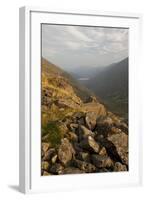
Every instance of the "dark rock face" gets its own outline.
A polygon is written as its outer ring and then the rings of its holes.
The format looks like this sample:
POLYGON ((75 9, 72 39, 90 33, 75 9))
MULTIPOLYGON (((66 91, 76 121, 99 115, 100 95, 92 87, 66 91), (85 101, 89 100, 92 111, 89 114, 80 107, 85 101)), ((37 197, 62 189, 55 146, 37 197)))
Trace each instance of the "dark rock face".
POLYGON ((75 159, 73 162, 73 165, 78 168, 82 171, 86 173, 91 173, 96 171, 96 167, 92 164, 87 162, 75 159))
POLYGON ((81 141, 79 145, 80 145, 81 148, 86 150, 90 152, 92 152, 99 153, 100 147, 100 145, 95 141, 93 137, 89 136, 88 137, 81 141))
POLYGON ((94 165, 98 168, 109 168, 113 166, 113 161, 109 158, 111 157, 105 156, 103 156, 95 154, 91 156, 91 159, 94 165))
POLYGON ((41 159, 45 161, 50 161, 53 156, 54 156, 56 152, 55 148, 50 148, 49 150, 45 152, 44 157, 41 159))
POLYGON ((90 153, 86 152, 79 152, 76 156, 76 158, 82 161, 89 162, 90 162, 90 153))
POLYGON ((122 163, 128 165, 128 138, 127 134, 126 134, 122 132, 119 134, 115 134, 108 137, 108 140, 112 142, 116 148, 117 152, 121 159, 122 163))
POLYGON ((54 174, 58 174, 58 175, 63 173, 64 168, 60 163, 56 163, 54 164, 50 167, 49 172, 50 172, 54 174))
POLYGON ((67 134, 67 138, 71 141, 73 142, 77 142, 78 140, 78 139, 77 135, 73 132, 69 131, 67 134))
POLYGON ((79 141, 81 141, 89 136, 95 137, 94 136, 95 134, 91 131, 86 128, 85 126, 81 125, 80 125, 78 129, 78 133, 79 141))
POLYGON ((83 171, 78 168, 72 167, 68 167, 64 169, 62 174, 78 174, 85 173, 83 171))

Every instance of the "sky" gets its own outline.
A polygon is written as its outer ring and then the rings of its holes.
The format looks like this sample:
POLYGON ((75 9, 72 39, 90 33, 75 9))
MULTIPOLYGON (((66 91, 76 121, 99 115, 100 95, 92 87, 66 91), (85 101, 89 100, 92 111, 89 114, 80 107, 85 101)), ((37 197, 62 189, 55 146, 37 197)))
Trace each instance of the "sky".
POLYGON ((128 56, 128 29, 120 28, 113 28, 95 27, 73 26, 65 25, 67 26, 61 25, 54 25, 42 24, 42 56, 52 63, 57 65, 67 70, 71 70, 78 67, 98 67, 107 66, 115 62, 120 61, 128 56))

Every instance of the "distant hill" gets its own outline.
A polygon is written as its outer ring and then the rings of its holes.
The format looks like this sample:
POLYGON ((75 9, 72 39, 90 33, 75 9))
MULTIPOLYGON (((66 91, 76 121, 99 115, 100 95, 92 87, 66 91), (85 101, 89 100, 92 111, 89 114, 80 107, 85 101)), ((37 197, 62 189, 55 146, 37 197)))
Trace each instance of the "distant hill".
POLYGON ((90 89, 94 91, 96 95, 100 97, 109 108, 111 111, 122 116, 123 117, 128 118, 128 58, 125 59, 120 62, 116 63, 115 63, 105 68, 104 69, 104 70, 99 73, 99 72, 88 82, 86 82, 86 86, 90 89))
POLYGON ((94 77, 98 70, 98 74, 99 73, 104 70, 104 67, 102 66, 95 67, 91 66, 93 67, 89 66, 78 66, 80 67, 72 68, 69 72, 75 79, 86 78, 90 79, 94 77))

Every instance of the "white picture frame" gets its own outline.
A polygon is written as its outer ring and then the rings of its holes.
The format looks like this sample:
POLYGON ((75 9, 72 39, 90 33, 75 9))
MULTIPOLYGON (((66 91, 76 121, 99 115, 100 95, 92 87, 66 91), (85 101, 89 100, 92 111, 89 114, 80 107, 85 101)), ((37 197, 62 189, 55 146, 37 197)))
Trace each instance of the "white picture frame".
POLYGON ((54 10, 43 8, 24 7, 20 9, 20 151, 20 176, 20 191, 24 193, 45 192, 78 189, 97 189, 101 187, 115 187, 140 185, 142 178, 142 152, 140 124, 140 117, 139 100, 138 96, 139 92, 138 75, 141 69, 140 62, 141 27, 142 16, 139 14, 107 12, 93 11, 74 11, 70 10, 66 11, 62 10, 54 10), (41 52, 40 43, 40 23, 69 24, 95 26, 126 27, 130 29, 129 44, 129 172, 108 173, 76 175, 66 175, 46 177, 41 177, 40 172, 40 142, 40 110, 41 106, 40 99, 40 65, 40 50, 41 52))

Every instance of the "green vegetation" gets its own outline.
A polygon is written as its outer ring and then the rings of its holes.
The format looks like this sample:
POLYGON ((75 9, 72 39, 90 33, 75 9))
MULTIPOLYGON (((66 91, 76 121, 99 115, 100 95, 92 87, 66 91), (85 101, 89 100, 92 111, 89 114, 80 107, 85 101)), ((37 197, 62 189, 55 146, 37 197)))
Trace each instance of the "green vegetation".
POLYGON ((60 144, 61 140, 61 132, 56 122, 49 122, 47 125, 42 127, 42 140, 44 140, 46 142, 52 143, 50 144, 54 147, 55 145, 55 147, 60 144))

